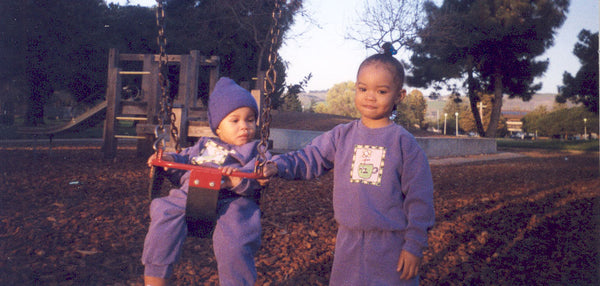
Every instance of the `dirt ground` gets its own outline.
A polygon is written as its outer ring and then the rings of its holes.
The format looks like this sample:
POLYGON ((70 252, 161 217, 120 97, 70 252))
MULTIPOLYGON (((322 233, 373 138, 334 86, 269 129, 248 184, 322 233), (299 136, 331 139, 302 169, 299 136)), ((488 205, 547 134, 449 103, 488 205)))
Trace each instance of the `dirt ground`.
MULTIPOLYGON (((420 273, 422 285, 595 285, 599 281, 600 187, 598 153, 547 152, 520 150, 521 157, 505 159, 434 165, 432 169, 435 186, 436 225, 430 231, 429 244, 420 273)), ((25 143, 0 146, 0 285, 142 285, 143 266, 140 261, 144 238, 149 222, 147 184, 148 169, 143 158, 136 157, 135 146, 120 146, 115 161, 104 161, 98 144, 74 143, 61 145, 57 141, 51 149, 45 146, 32 147, 25 143)), ((332 263, 336 229, 331 202, 332 175, 328 175, 309 181, 273 180, 262 198, 262 245, 257 257, 258 285, 327 285, 332 263)), ((172 281, 174 285, 217 285, 218 277, 210 239, 188 238, 172 281)))
MULTIPOLYGON (((430 232, 429 248, 425 254, 421 273, 422 285, 592 285, 599 280, 599 228, 600 184, 597 153, 526 152, 524 157, 463 164, 432 166, 435 188, 436 224, 430 232)), ((140 262, 143 240, 148 224, 147 170, 142 159, 136 158, 134 146, 119 148, 116 162, 103 160, 98 146, 77 145, 50 148, 18 146, 0 148, 0 285, 141 285, 143 268, 140 262)), ((259 285, 326 285, 331 267, 336 228, 331 205, 331 174, 309 181, 293 181, 273 180, 262 198, 263 222, 262 246, 256 261, 259 273, 259 285)), ((209 239, 188 238, 181 261, 177 266, 173 280, 175 285, 217 285, 216 264, 209 239)))

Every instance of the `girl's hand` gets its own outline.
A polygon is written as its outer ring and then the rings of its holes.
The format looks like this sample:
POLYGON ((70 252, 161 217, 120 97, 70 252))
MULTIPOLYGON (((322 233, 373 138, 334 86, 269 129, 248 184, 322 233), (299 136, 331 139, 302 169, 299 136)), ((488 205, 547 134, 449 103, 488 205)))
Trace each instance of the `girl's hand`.
POLYGON ((267 161, 264 165, 262 170, 263 176, 267 178, 277 175, 278 171, 277 165, 275 162, 271 161, 267 161))
POLYGON ((401 274, 400 279, 407 280, 412 279, 417 276, 420 266, 421 262, 421 258, 416 256, 413 254, 405 250, 402 250, 400 256, 398 263, 397 270, 401 274))

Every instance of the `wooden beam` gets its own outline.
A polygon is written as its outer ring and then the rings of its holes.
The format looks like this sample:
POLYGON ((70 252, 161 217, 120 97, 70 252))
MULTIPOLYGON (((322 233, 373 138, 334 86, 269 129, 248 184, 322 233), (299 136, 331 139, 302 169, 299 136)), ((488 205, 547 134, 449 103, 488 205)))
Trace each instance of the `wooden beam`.
POLYGON ((116 156, 117 144, 116 138, 114 136, 116 128, 116 115, 120 105, 121 95, 121 78, 119 75, 118 61, 119 53, 117 49, 112 48, 109 52, 108 67, 108 73, 106 97, 107 104, 104 128, 103 133, 103 144, 102 149, 105 159, 112 159, 116 156))

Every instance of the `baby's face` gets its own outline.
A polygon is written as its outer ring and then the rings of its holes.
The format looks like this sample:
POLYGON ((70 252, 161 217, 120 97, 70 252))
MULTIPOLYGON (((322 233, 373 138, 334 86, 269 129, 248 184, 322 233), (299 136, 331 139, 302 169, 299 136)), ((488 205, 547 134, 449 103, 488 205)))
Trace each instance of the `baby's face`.
POLYGON ((241 107, 228 114, 220 123, 216 131, 216 132, 220 139, 226 143, 233 145, 243 145, 253 140, 256 134, 256 116, 254 110, 248 107, 241 107))

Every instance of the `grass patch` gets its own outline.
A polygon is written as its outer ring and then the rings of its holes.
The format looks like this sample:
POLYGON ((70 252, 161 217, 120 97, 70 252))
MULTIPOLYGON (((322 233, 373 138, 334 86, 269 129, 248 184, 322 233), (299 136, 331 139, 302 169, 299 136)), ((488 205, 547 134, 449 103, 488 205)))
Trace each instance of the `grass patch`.
POLYGON ((599 141, 597 140, 552 140, 525 140, 503 139, 497 139, 497 147, 516 148, 532 148, 539 149, 562 150, 592 151, 599 151, 599 141))

